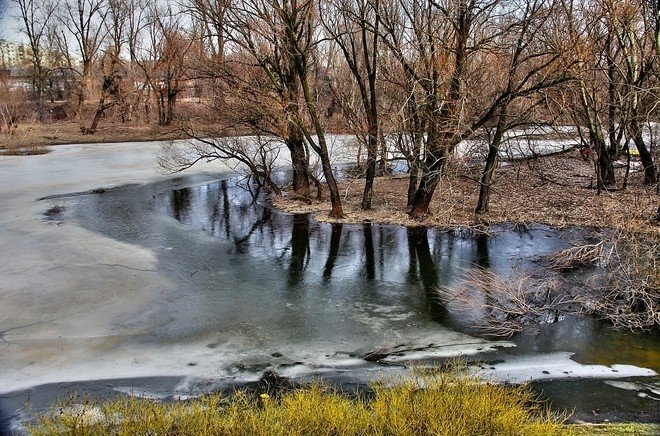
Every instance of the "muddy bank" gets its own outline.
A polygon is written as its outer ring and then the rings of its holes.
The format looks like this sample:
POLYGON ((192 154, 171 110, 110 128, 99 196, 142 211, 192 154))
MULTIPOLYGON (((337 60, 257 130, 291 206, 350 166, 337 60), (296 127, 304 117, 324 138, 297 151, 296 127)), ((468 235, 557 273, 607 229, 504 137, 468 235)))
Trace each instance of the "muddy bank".
MULTIPOLYGON (((371 211, 362 211, 360 207, 364 185, 364 179, 350 179, 342 181, 339 186, 345 211, 344 220, 333 220, 328 217, 329 201, 315 201, 310 205, 286 196, 273 199, 275 207, 290 213, 315 213, 318 220, 330 222, 359 223, 366 221, 411 226, 431 226, 447 229, 466 226, 479 227, 505 223, 525 225, 545 224, 557 227, 573 226, 602 228, 628 226, 660 235, 660 225, 650 223, 656 214, 660 200, 655 188, 643 186, 643 171, 632 171, 628 190, 603 191, 599 193, 595 188, 594 172, 591 161, 580 158, 577 150, 535 159, 502 163, 496 172, 489 212, 478 216, 474 213, 479 191, 480 166, 455 166, 449 176, 442 179, 431 204, 431 213, 424 220, 411 220, 406 213, 406 196, 408 181, 406 176, 394 176, 376 178, 371 211)), ((618 169, 618 175, 623 176, 622 169, 618 169)))

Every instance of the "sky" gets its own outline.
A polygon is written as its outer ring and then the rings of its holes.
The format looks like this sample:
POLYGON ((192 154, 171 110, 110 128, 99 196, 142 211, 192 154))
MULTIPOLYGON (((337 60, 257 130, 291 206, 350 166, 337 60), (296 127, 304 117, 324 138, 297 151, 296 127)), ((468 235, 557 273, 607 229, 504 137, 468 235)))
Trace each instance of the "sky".
POLYGON ((24 39, 18 28, 18 12, 16 9, 14 4, 9 0, 0 0, 0 38, 2 38, 11 41, 21 41, 24 39))

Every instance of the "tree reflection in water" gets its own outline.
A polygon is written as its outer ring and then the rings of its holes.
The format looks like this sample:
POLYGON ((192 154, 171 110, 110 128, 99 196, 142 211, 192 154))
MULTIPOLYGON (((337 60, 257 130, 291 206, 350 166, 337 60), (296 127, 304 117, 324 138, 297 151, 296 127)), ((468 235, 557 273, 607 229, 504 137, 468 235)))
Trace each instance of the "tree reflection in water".
MULTIPOLYGON (((461 315, 454 313, 450 314, 436 291, 459 280, 465 270, 472 268, 502 269, 502 259, 516 254, 527 255, 530 250, 541 251, 543 247, 525 242, 534 238, 534 231, 510 232, 502 239, 483 234, 464 234, 452 232, 442 232, 424 227, 383 226, 366 222, 356 225, 318 223, 310 215, 290 215, 275 211, 263 200, 254 201, 250 195, 231 183, 221 181, 208 184, 173 191, 168 202, 169 214, 178 221, 206 232, 216 238, 232 242, 235 254, 269 259, 275 267, 272 272, 274 282, 281 276, 281 284, 292 290, 305 291, 296 295, 313 295, 316 289, 326 288, 338 292, 353 292, 355 298, 380 304, 403 306, 406 310, 423 311, 430 320, 448 325, 461 315), (490 253, 493 249, 499 251, 495 263, 490 253)), ((506 268, 512 268, 511 262, 506 261, 506 268)))

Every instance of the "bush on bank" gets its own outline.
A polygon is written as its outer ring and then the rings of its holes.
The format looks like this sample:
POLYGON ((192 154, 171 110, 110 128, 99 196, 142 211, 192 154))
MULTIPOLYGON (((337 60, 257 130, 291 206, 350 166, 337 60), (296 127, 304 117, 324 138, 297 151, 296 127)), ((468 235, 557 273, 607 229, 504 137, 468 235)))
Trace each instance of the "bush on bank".
POLYGON ((215 394, 188 401, 164 402, 134 398, 124 398, 97 404, 63 405, 56 411, 41 415, 29 430, 32 435, 64 434, 69 435, 133 435, 137 434, 180 435, 450 435, 557 435, 569 432, 561 418, 536 401, 530 390, 524 386, 511 387, 488 383, 469 375, 462 369, 447 372, 426 371, 415 378, 394 384, 375 383, 368 398, 344 395, 336 389, 319 383, 287 392, 278 397, 241 391, 228 397, 215 394))

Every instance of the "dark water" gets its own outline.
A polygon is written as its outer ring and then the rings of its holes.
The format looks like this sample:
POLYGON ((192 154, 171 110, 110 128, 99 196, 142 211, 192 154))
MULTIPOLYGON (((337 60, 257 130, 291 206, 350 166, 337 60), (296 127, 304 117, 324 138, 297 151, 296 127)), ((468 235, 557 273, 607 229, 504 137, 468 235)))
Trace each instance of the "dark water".
MULTIPOLYGON (((408 228, 371 224, 350 225, 317 223, 310 215, 290 215, 276 212, 262 200, 253 203, 248 193, 230 181, 196 182, 183 179, 171 190, 167 184, 133 187, 87 198, 76 214, 81 224, 119 240, 148 247, 158 254, 161 269, 180 282, 185 301, 178 301, 176 307, 156 308, 167 312, 158 315, 170 319, 156 334, 159 338, 175 340, 219 330, 250 330, 251 338, 267 339, 258 332, 267 331, 270 344, 284 341, 290 345, 342 341, 351 351, 375 346, 402 331, 448 329, 470 332, 470 319, 463 313, 451 312, 438 296, 436 289, 454 284, 471 268, 489 268, 504 275, 515 269, 536 267, 534 261, 538 256, 567 247, 568 242, 587 237, 583 230, 559 230, 547 228, 498 228, 493 236, 475 235, 468 231, 442 232, 422 227, 408 228), (194 322, 187 318, 184 326, 177 322, 184 313, 195 313, 194 322)), ((341 350, 321 347, 326 354, 341 350)))
MULTIPOLYGON (((495 228, 492 236, 464 231, 443 232, 428 228, 408 228, 365 223, 357 225, 317 223, 312 216, 283 214, 272 209, 262 197, 256 201, 232 180, 211 180, 200 177, 126 188, 86 198, 76 213, 81 224, 120 240, 149 247, 159 255, 160 268, 178 280, 187 299, 176 304, 186 313, 195 312, 195 322, 178 323, 180 312, 176 307, 156 309, 169 311, 169 322, 154 335, 174 340, 218 330, 240 334, 242 329, 270 350, 280 343, 299 349, 302 344, 325 354, 346 351, 353 353, 381 346, 384 341, 405 342, 404 333, 416 338, 434 330, 476 334, 470 315, 438 297, 436 290, 457 283, 471 268, 488 268, 501 275, 527 270, 531 275, 543 267, 539 257, 591 238, 588 229, 556 229, 542 226, 495 228), (346 350, 338 350, 338 342, 346 345, 346 350)), ((539 334, 514 337, 518 347, 514 353, 571 351, 578 362, 603 364, 626 363, 660 370, 660 356, 657 335, 637 335, 611 329, 591 319, 572 318, 543 328, 539 334)))
MULTIPOLYGON (((541 268, 538 258, 591 237, 585 229, 556 229, 545 227, 498 227, 491 236, 464 231, 442 232, 429 228, 407 228, 366 223, 355 225, 317 223, 312 216, 283 214, 271 208, 262 196, 256 201, 233 181, 198 175, 142 186, 129 186, 82 197, 72 216, 79 225, 121 241, 149 248, 158 258, 158 269, 177 285, 137 319, 123 321, 145 328, 145 333, 133 339, 148 344, 176 344, 199 340, 210 350, 218 350, 218 375, 273 369, 282 372, 295 367, 334 375, 345 383, 361 370, 378 365, 368 357, 381 352, 401 359, 418 358, 433 362, 452 355, 464 355, 475 361, 498 361, 562 352, 574 353, 573 360, 582 364, 627 364, 660 371, 660 347, 657 334, 634 335, 614 330, 589 318, 572 318, 542 326, 538 333, 503 340, 481 337, 474 328, 476 314, 462 310, 438 297, 436 290, 457 283, 471 268, 487 268, 504 275, 541 268)), ((538 386, 561 407, 577 407, 577 416, 588 417, 590 411, 601 408, 600 418, 622 416, 659 421, 653 389, 660 387, 657 377, 643 378, 650 396, 640 396, 638 390, 606 385, 604 380, 538 382, 538 386), (574 401, 565 399, 569 390, 577 388, 574 401)), ((141 385, 158 385, 166 392, 173 383, 164 377, 162 382, 146 381, 141 385)), ((58 388, 43 387, 43 398, 49 398, 58 388)), ((21 393, 0 400, 16 402, 27 394, 21 393)), ((113 382, 100 388, 112 390, 113 382)))
MULTIPOLYGON (((592 233, 584 229, 556 229, 542 226, 528 227, 495 227, 492 236, 468 231, 442 232, 423 227, 411 228, 364 223, 360 225, 325 224, 316 222, 310 215, 289 215, 280 213, 261 202, 246 204, 247 195, 227 180, 174 190, 162 199, 162 213, 168 213, 179 222, 219 239, 233 243, 237 253, 270 259, 282 276, 278 282, 287 295, 304 295, 314 305, 327 294, 339 295, 354 303, 368 303, 399 308, 402 312, 415 313, 417 323, 433 323, 471 334, 477 333, 473 327, 474 321, 465 311, 448 309, 449 304, 438 297, 437 289, 450 286, 460 281, 471 268, 485 268, 506 276, 526 269, 531 274, 543 267, 537 262, 542 256, 581 242, 592 242, 592 233)), ((514 337, 517 347, 513 353, 568 351, 575 353, 574 359, 580 363, 609 365, 623 362, 660 370, 660 345, 657 334, 636 334, 610 328, 589 318, 570 317, 563 322, 541 327, 539 333, 514 337)), ((324 307, 319 316, 327 316, 328 309, 324 307)), ((581 274, 595 274, 592 269, 581 274)), ((566 280, 575 279, 567 275, 566 280)))
MULTIPOLYGON (((471 268, 488 268, 501 275, 540 268, 539 257, 591 238, 588 229, 557 229, 545 227, 496 227, 492 235, 474 234, 468 231, 441 232, 430 228, 407 228, 366 223, 356 225, 317 223, 312 216, 283 214, 271 208, 263 198, 256 201, 232 180, 213 180, 200 176, 141 186, 134 186, 87 197, 76 213, 79 224, 123 241, 144 246, 157 252, 161 269, 180 282, 185 301, 177 301, 176 307, 155 309, 169 311, 168 322, 154 335, 173 340, 219 330, 249 330, 252 338, 263 339, 262 346, 275 349, 279 340, 295 347, 326 342, 335 346, 338 338, 352 351, 381 345, 378 341, 392 339, 397 333, 444 330, 475 334, 470 316, 439 298, 435 290, 457 283, 471 268), (187 316, 185 326, 177 322, 179 314, 194 312, 193 323, 187 316)), ((660 370, 657 334, 639 335, 613 330, 593 320, 577 318, 542 328, 540 334, 515 338, 519 352, 571 351, 581 363, 629 363, 660 370)), ((341 350, 314 346, 326 354, 341 350)))

